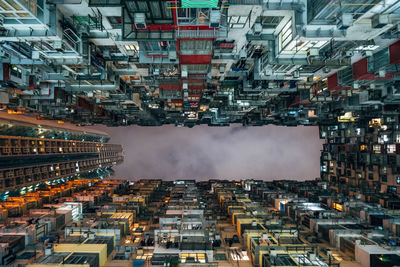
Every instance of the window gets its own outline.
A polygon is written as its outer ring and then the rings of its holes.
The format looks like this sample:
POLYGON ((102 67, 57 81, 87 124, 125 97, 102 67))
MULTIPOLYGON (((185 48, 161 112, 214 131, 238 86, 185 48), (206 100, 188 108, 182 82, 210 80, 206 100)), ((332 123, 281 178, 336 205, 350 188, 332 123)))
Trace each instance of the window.
POLYGON ((182 66, 184 69, 185 67, 189 74, 198 74, 207 73, 208 71, 208 66, 210 65, 204 64, 191 64, 189 65, 182 65, 182 66))
POLYGON ((110 16, 106 18, 109 20, 109 21, 111 25, 114 29, 121 28, 122 22, 122 21, 121 17, 115 16, 110 16))
POLYGON ((249 16, 229 16, 228 21, 230 28, 236 29, 240 29, 244 28, 247 22, 248 22, 249 16))
POLYGON ((395 144, 391 144, 387 146, 387 153, 395 153, 396 151, 396 145, 395 144))
POLYGON ((178 23, 181 24, 190 24, 194 19, 196 16, 196 11, 195 9, 185 8, 178 8, 177 13, 178 19, 178 23))
POLYGON ((399 175, 396 179, 396 183, 399 184, 400 184, 400 177, 399 175))
POLYGON ((141 48, 145 51, 147 55, 167 55, 169 50, 175 50, 175 42, 163 41, 143 41, 139 43, 141 48))
POLYGON ((374 153, 381 153, 381 145, 373 145, 373 149, 374 153))
POLYGON ((212 51, 212 41, 210 40, 198 40, 194 41, 180 41, 180 49, 181 55, 211 55, 212 51))
POLYGON ((261 24, 263 27, 264 28, 270 29, 274 29, 277 27, 284 17, 282 16, 261 16, 257 18, 256 22, 261 24))
POLYGON ((388 186, 387 188, 388 192, 397 193, 397 187, 395 186, 388 186))
POLYGON ((306 54, 310 48, 316 48, 320 49, 327 44, 327 41, 302 41, 293 39, 293 24, 291 18, 283 27, 278 36, 278 49, 279 53, 293 55, 299 53, 306 54))
POLYGON ((210 10, 209 8, 179 8, 177 11, 178 24, 181 25, 207 25, 209 24, 210 10))
POLYGON ((125 45, 125 49, 128 51, 137 51, 139 49, 138 45, 130 44, 132 45, 125 45))
POLYGON ((278 45, 279 51, 282 51, 289 43, 292 39, 292 20, 289 20, 283 28, 281 32, 279 34, 278 41, 278 45))
POLYGON ((13 66, 10 71, 11 76, 14 76, 18 78, 22 78, 22 70, 19 68, 15 66, 13 66))
POLYGON ((382 136, 378 136, 378 143, 383 144, 384 144, 384 143, 389 141, 389 139, 387 135, 380 135, 382 136))
POLYGON ((400 133, 396 134, 395 141, 396 143, 400 143, 400 134, 398 134, 400 133))

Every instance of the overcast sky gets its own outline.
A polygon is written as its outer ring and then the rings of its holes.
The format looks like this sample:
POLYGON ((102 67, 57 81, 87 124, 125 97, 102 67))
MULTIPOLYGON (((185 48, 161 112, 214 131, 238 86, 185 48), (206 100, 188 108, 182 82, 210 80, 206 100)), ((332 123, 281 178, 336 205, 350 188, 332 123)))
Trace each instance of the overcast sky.
POLYGON ((162 178, 167 180, 182 178, 204 180, 212 178, 231 179, 241 179, 252 178, 269 180, 278 179, 313 179, 319 176, 319 160, 323 142, 319 139, 317 127, 285 127, 270 125, 262 127, 244 127, 237 125, 229 127, 209 127, 205 125, 188 128, 181 128, 169 125, 160 127, 141 127, 137 126, 108 128, 100 126, 95 127, 107 132, 111 135, 110 143, 122 144, 124 152, 124 163, 114 168, 116 172, 116 178, 136 180, 142 178, 162 178))

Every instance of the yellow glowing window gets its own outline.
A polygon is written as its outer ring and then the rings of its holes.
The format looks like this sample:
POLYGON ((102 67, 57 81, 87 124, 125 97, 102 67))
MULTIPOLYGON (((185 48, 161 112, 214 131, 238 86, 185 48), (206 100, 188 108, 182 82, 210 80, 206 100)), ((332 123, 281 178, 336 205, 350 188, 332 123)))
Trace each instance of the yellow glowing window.
POLYGON ((338 119, 339 122, 353 122, 355 121, 355 117, 353 117, 353 113, 351 112, 346 112, 343 116, 339 116, 338 119))
POLYGON ((372 119, 369 123, 370 127, 377 126, 381 126, 382 122, 382 119, 380 118, 376 118, 372 119))
POLYGON ((343 211, 343 205, 338 203, 333 203, 333 208, 339 211, 343 211))
POLYGON ((7 113, 10 114, 23 114, 23 112, 19 110, 15 111, 16 110, 7 110, 7 113))
POLYGON ((361 145, 360 148, 361 151, 363 151, 367 149, 367 146, 365 145, 361 145))

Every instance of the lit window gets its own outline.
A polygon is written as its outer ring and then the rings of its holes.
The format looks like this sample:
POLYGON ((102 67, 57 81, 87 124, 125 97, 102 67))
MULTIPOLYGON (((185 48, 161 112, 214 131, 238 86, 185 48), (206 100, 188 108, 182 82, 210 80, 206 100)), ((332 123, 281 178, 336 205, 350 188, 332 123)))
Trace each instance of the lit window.
POLYGON ((381 145, 373 145, 373 149, 374 153, 381 153, 381 145))
POLYGON ((400 143, 400 134, 396 134, 395 141, 396 143, 400 143))
POLYGON ((378 137, 378 143, 383 144, 389 141, 389 139, 387 135, 382 135, 378 137))
POLYGON ((395 153, 396 151, 396 145, 395 144, 391 144, 387 146, 387 153, 395 153))

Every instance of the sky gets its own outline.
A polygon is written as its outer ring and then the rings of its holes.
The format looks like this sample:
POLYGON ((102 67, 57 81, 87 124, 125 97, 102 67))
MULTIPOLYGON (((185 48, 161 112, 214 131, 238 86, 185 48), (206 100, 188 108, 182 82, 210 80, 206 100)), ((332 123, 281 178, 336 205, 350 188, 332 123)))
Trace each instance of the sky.
POLYGON ((123 148, 124 162, 113 169, 116 171, 116 178, 134 180, 145 178, 161 178, 166 180, 181 179, 188 179, 205 180, 217 178, 222 179, 262 179, 266 180, 283 179, 295 179, 304 180, 319 177, 319 168, 320 153, 323 141, 319 139, 318 127, 287 127, 271 125, 260 127, 244 127, 240 125, 235 125, 228 127, 210 127, 203 125, 192 128, 176 127, 172 125, 157 127, 142 127, 138 126, 120 127, 111 127, 95 126, 111 135, 110 143, 122 144, 123 148))

